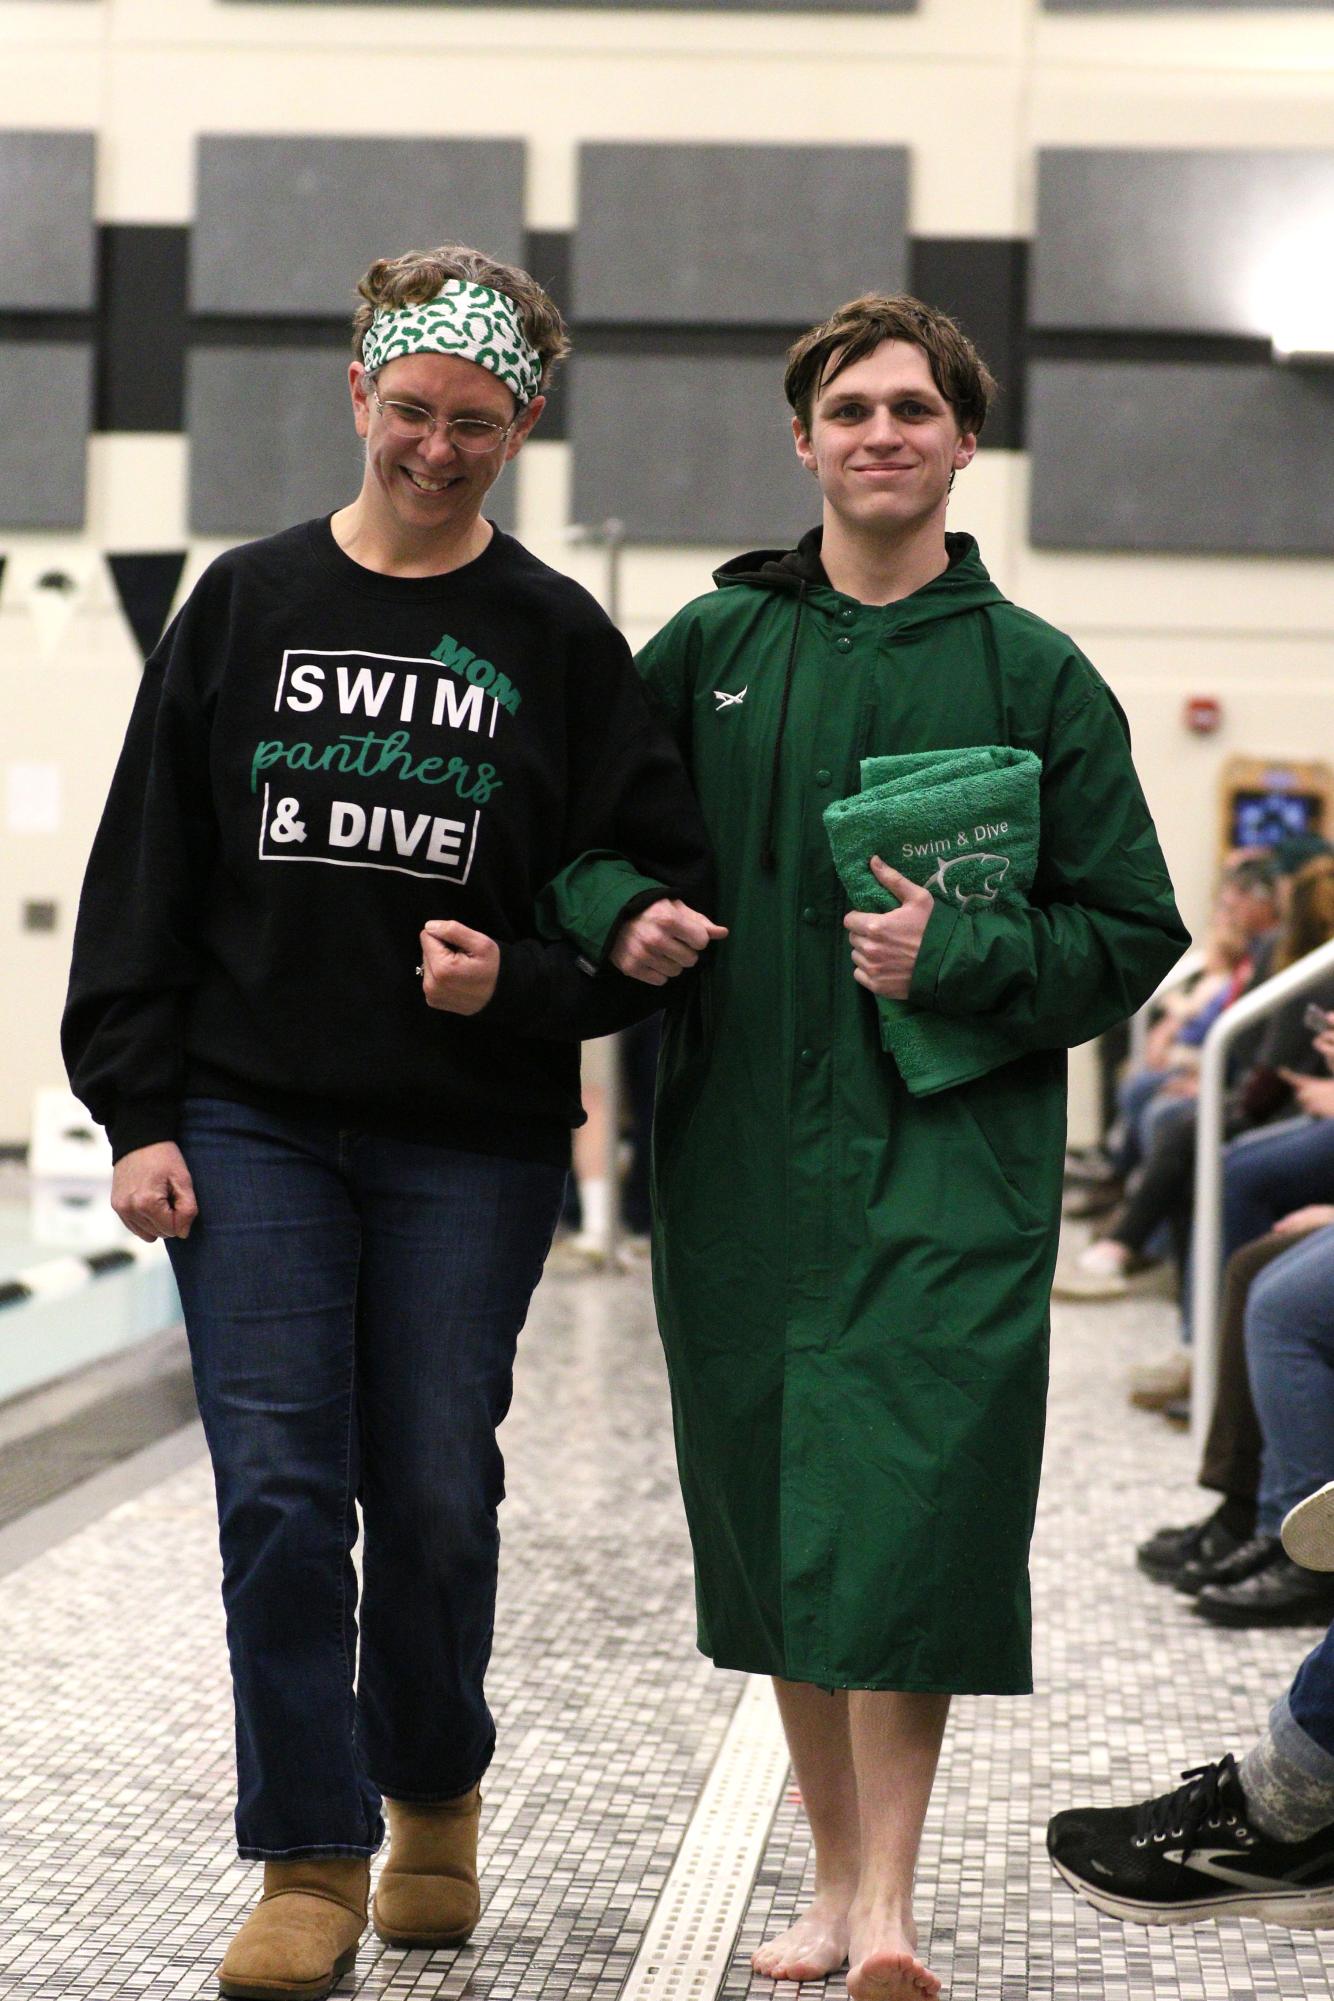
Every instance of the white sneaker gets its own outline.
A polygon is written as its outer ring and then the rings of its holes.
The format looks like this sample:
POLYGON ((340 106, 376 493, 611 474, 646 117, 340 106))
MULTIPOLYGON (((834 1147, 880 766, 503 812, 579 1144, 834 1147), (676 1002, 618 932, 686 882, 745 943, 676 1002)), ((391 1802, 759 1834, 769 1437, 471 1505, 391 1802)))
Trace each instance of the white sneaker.
POLYGON ((1320 1572, 1334 1572, 1334 1482, 1329 1482, 1295 1505, 1285 1516, 1280 1532, 1283 1549, 1292 1561, 1309 1570, 1320 1572))

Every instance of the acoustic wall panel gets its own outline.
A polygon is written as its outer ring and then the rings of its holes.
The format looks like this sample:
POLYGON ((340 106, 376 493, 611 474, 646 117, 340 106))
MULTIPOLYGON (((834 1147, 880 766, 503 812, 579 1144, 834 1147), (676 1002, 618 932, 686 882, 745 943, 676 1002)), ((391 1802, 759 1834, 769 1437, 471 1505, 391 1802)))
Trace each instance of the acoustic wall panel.
POLYGON ((1235 554, 1334 554, 1334 456, 1327 448, 1334 426, 1334 373, 1243 364, 1040 361, 1031 369, 1029 391, 1032 480, 1031 533, 1035 545, 1058 548, 1235 554))
POLYGON ((523 245, 524 146, 519 140, 205 136, 199 140, 197 215, 192 244, 190 303, 196 313, 293 317, 352 313, 356 282, 374 258, 453 241, 471 244, 506 262, 520 259, 523 245))
MULTIPOLYGON (((1042 0, 1046 11, 1081 13, 1114 11, 1119 12, 1148 13, 1180 11, 1184 9, 1200 12, 1201 0, 1042 0)), ((1243 9, 1250 11, 1269 9, 1327 9, 1334 4, 1334 0, 1208 0, 1212 9, 1243 9)))
POLYGON ((89 345, 46 342, 31 346, 11 341, 0 348, 0 525, 13 529, 80 529, 85 517, 87 438, 91 416, 93 355, 89 345))
POLYGON ((781 384, 781 352, 772 357, 581 356, 571 368, 574 451, 573 516, 589 525, 617 516, 632 542, 745 546, 788 544, 820 517, 817 484, 796 462, 781 384))
MULTIPOLYGON (((349 504, 360 489, 365 451, 354 430, 343 357, 329 347, 200 349, 191 356, 187 372, 187 411, 190 439, 190 527, 196 534, 259 536, 349 504)), ((511 472, 505 473, 484 511, 507 527, 512 517, 511 472)))
POLYGON ((92 133, 69 131, 4 131, 0 133, 0 310, 90 309, 94 301, 95 281, 93 190, 95 140, 92 133))
POLYGON ((642 323, 799 326, 818 318, 861 290, 902 288, 907 272, 907 150, 901 147, 593 143, 580 148, 579 225, 574 244, 573 308, 581 320, 642 323))
MULTIPOLYGON (((686 9, 698 11, 703 3, 717 11, 910 13, 916 11, 920 0, 488 0, 489 5, 537 7, 572 7, 626 11, 686 9)), ((395 7, 407 5, 446 7, 474 6, 477 0, 335 0, 335 4, 395 7)), ((259 0, 259 4, 303 4, 305 0, 259 0)), ((1274 4, 1274 0, 1264 0, 1264 4, 1274 4)))
POLYGON ((1050 149, 1039 154, 1038 215, 1031 294, 1032 323, 1041 328, 1154 331, 1273 337, 1281 344, 1334 347, 1334 294, 1329 277, 1334 236, 1334 151, 1050 149), (1285 341, 1285 334, 1305 327, 1305 338, 1285 341))

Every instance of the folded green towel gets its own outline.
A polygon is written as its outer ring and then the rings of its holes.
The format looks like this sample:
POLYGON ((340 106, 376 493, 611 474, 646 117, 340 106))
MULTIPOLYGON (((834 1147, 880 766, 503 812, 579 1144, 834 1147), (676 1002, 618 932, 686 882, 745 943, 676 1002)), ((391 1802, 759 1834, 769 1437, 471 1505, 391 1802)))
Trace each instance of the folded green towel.
MULTIPOLYGON (((823 815, 835 865, 854 909, 881 913, 897 907, 897 899, 879 884, 869 866, 873 854, 945 902, 965 911, 1024 904, 1038 860, 1040 761, 1033 753, 1002 746, 981 746, 967 749, 869 758, 861 762, 861 792, 832 804, 823 815)), ((914 1095, 928 1095, 984 1074, 1016 1054, 1004 1031, 983 1019, 949 1017, 878 995, 882 1040, 914 1095)))

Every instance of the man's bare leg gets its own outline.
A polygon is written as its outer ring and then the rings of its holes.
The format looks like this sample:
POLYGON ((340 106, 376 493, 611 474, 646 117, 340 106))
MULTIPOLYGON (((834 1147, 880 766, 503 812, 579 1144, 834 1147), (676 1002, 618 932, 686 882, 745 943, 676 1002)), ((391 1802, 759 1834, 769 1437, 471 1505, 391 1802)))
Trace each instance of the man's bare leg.
POLYGON ((816 1867, 815 1900, 790 1929, 764 1944, 752 1957, 753 1970, 775 1980, 817 1980, 842 1967, 848 1955, 849 1913, 861 1873, 861 1860, 857 1792, 850 1735, 848 1693, 774 1678, 774 1686, 797 1782, 813 1837, 816 1867))
POLYGON ((940 1983, 916 1956, 917 1932, 912 1913, 913 1880, 922 1829, 937 1766, 949 1705, 948 1694, 855 1690, 849 1694, 848 1723, 859 1813, 861 1871, 850 1914, 848 1991, 853 2001, 928 2001, 939 1993, 940 1983))

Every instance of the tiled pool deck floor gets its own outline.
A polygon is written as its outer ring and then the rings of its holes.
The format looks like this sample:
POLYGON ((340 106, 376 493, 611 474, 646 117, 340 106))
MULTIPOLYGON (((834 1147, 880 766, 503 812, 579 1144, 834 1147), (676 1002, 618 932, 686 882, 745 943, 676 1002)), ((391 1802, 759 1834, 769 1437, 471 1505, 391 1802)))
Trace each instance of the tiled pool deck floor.
MULTIPOLYGON (((740 1678, 718 1674, 694 1652, 688 1553, 672 1467, 665 1388, 644 1275, 548 1278, 523 1339, 516 1406, 503 1434, 510 1474, 499 1629, 490 1692, 501 1733, 483 1818, 486 1911, 472 1946, 457 1954, 396 1953, 369 1937, 340 1995, 611 2001, 621 1988, 738 1699, 740 1678)), ((1125 1406, 1123 1374, 1170 1339, 1169 1309, 1144 1301, 1057 1312, 1048 1470, 1034 1560, 1038 1696, 957 1703, 921 1862, 919 1911, 927 1953, 952 2001, 1253 2001, 1330 1996, 1334 1934, 1284 1933, 1247 1922, 1147 1932, 1100 1919, 1051 1878, 1040 1841, 1049 1811, 1075 1801, 1129 1801, 1169 1785, 1181 1767, 1244 1746, 1314 1635, 1228 1633, 1200 1626, 1183 1600, 1140 1579, 1130 1560, 1135 1537, 1202 1512, 1186 1439, 1125 1406)), ((212 1994, 219 1951, 254 1896, 258 1873, 230 1855, 231 1733, 210 1477, 201 1458, 0 1579, 0 1996, 154 2000, 212 1994)), ((766 1930, 791 1919, 810 1860, 792 1797, 780 1805, 720 1991, 736 2001, 752 1987, 746 1958, 766 1930)))

